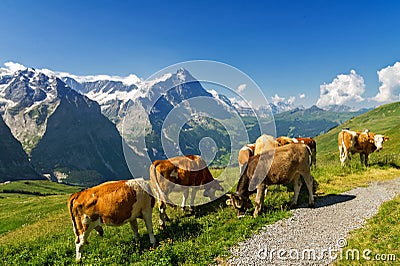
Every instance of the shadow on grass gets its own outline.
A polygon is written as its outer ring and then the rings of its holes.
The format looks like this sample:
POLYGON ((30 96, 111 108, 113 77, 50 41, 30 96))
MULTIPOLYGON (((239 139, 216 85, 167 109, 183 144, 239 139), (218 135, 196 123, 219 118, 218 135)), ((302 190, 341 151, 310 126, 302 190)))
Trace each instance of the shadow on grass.
MULTIPOLYGON (((170 221, 166 223, 166 227, 162 230, 158 230, 158 236, 156 236, 157 240, 162 241, 170 238, 175 239, 179 239, 183 241, 190 239, 198 237, 203 232, 205 227, 208 227, 199 218, 210 215, 220 212, 222 208, 226 208, 226 196, 224 195, 219 198, 213 201, 203 205, 195 206, 192 211, 186 210, 183 213, 178 206, 172 207, 168 206, 170 221)), ((158 211, 157 214, 158 217, 158 211)))
POLYGON ((165 229, 159 231, 158 240, 164 240, 170 238, 175 239, 186 240, 190 238, 196 237, 202 232, 203 226, 195 219, 175 219, 169 222, 168 222, 165 229))
MULTIPOLYGON (((357 197, 353 195, 335 194, 331 194, 329 195, 324 196, 320 197, 317 197, 315 200, 315 207, 313 208, 320 208, 329 206, 341 203, 352 200, 356 198, 357 197)), ((307 204, 303 204, 298 207, 299 208, 308 208, 307 204)))
POLYGON ((400 167, 397 163, 391 162, 376 162, 378 163, 373 163, 369 165, 372 166, 376 165, 380 167, 388 166, 395 169, 400 169, 400 167))

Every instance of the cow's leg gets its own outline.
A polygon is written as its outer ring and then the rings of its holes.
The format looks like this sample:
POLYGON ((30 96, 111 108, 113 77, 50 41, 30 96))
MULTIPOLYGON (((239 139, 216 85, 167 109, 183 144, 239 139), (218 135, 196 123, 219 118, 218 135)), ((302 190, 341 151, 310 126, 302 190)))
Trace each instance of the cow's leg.
POLYGON ((341 165, 344 166, 345 162, 346 161, 348 157, 348 153, 347 149, 343 146, 341 146, 340 148, 339 146, 340 157, 341 165))
POLYGON ((82 256, 83 245, 88 244, 87 238, 88 239, 90 233, 96 226, 93 225, 93 224, 86 221, 84 221, 83 224, 83 232, 78 236, 78 240, 76 243, 76 261, 80 261, 82 256))
POLYGON ((82 255, 82 250, 84 242, 83 239, 83 235, 79 235, 77 238, 76 245, 76 260, 78 263, 81 259, 82 255))
POLYGON ((263 182, 257 186, 257 193, 255 201, 255 205, 256 205, 253 215, 253 217, 257 217, 259 213, 261 213, 263 208, 265 192, 266 188, 266 186, 263 182))
POLYGON ((314 207, 313 187, 314 179, 312 175, 311 174, 307 174, 303 176, 309 193, 309 202, 308 206, 312 208, 314 207))
POLYGON ((137 219, 136 218, 132 220, 131 219, 130 224, 131 228, 134 233, 134 237, 135 241, 138 241, 139 240, 138 227, 137 219))
POLYGON ((302 184, 300 174, 296 173, 295 177, 293 178, 294 194, 292 201, 290 205, 290 208, 297 206, 298 197, 302 184))
POLYGON ((169 219, 169 218, 166 213, 166 203, 162 201, 160 201, 159 204, 159 210, 160 214, 159 225, 161 229, 163 229, 165 228, 165 224, 169 219))
POLYGON ((181 210, 183 211, 185 210, 186 202, 187 199, 189 195, 189 188, 185 188, 184 190, 183 188, 182 199, 181 210))
POLYGON ((192 210, 193 210, 193 209, 195 205, 195 200, 198 189, 195 187, 193 187, 192 190, 190 202, 190 206, 189 209, 192 210))
POLYGON ((360 155, 359 153, 361 165, 365 164, 365 154, 361 152, 360 155))
POLYGON ((151 208, 149 211, 145 211, 142 213, 143 219, 144 219, 148 234, 149 234, 150 243, 154 246, 155 244, 155 239, 153 231, 152 218, 152 213, 151 208))
POLYGON ((368 156, 369 156, 366 152, 365 157, 365 166, 367 167, 369 165, 368 160, 368 156))

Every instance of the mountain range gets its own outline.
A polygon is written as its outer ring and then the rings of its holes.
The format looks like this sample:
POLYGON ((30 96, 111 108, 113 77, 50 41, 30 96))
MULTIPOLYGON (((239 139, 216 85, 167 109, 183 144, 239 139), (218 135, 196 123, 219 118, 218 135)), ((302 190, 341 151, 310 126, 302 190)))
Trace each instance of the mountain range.
MULTIPOLYGON (((122 152, 122 139, 114 124, 101 114, 100 107, 96 102, 70 88, 60 79, 54 76, 48 76, 39 71, 30 68, 6 75, 0 76, 0 113, 13 137, 18 140, 31 163, 20 168, 21 172, 26 172, 31 165, 41 174, 48 176, 52 179, 62 180, 72 183, 81 183, 92 184, 104 181, 131 177, 122 152)), ((14 179, 32 179, 26 175, 15 175, 14 179)), ((5 149, 1 149, 1 153, 6 153, 5 149)), ((0 176, 0 181, 7 178, 0 176)), ((32 173, 33 178, 37 177, 32 173)))
POLYGON ((251 142, 261 133, 259 126, 271 124, 270 112, 274 112, 277 135, 298 136, 315 136, 358 114, 357 112, 335 112, 323 110, 314 106, 308 109, 272 105, 254 110, 213 91, 207 91, 186 69, 179 69, 174 73, 169 73, 147 82, 137 78, 129 84, 114 80, 80 80, 75 77, 27 68, 13 72, 0 73, 0 114, 2 119, 0 125, 2 140, 0 144, 0 181, 16 179, 34 179, 46 177, 56 180, 76 184, 93 185, 107 180, 124 179, 134 176, 146 176, 150 161, 180 154, 200 154, 206 157, 205 150, 214 150, 209 156, 214 165, 227 163, 227 152, 232 144, 240 147, 243 143, 243 134, 236 130, 239 124, 233 120, 240 113, 251 142), (205 145, 203 140, 211 137, 214 142, 205 145), (257 123, 254 111, 261 120, 261 124, 257 123), (128 169, 131 165, 135 165, 135 169, 128 169))

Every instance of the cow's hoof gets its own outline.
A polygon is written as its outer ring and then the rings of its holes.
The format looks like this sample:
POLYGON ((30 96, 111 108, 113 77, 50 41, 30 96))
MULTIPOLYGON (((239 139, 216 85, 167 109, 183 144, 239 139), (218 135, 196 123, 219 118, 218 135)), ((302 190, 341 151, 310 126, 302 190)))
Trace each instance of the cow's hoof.
POLYGON ((308 207, 311 208, 315 208, 315 204, 313 202, 312 204, 308 204, 308 207))

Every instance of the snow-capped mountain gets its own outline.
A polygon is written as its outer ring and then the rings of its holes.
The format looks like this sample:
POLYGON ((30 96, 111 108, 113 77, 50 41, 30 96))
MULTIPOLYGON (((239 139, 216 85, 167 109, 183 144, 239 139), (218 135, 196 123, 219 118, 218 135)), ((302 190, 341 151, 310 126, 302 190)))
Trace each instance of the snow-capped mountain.
POLYGON ((163 122, 172 110, 182 105, 184 106, 180 115, 182 119, 190 120, 193 116, 205 114, 200 111, 199 102, 203 98, 209 99, 206 110, 210 116, 225 118, 229 117, 232 107, 229 110, 230 101, 225 97, 221 102, 220 98, 214 99, 212 94, 205 90, 199 82, 185 69, 179 69, 174 73, 167 73, 148 81, 141 81, 135 84, 127 85, 120 81, 106 81, 104 80, 79 82, 70 77, 64 76, 62 79, 74 89, 84 94, 89 98, 98 102, 101 107, 102 113, 117 125, 118 130, 122 133, 124 127, 125 135, 136 136, 136 137, 126 140, 129 146, 138 153, 143 153, 144 150, 150 150, 150 158, 163 158, 165 155, 161 149, 161 143, 154 143, 151 145, 156 147, 142 147, 140 143, 136 142, 137 137, 143 133, 145 128, 151 128, 151 131, 159 137, 164 134, 168 140, 168 129, 162 130, 163 122), (129 109, 129 119, 124 119, 129 109))
POLYGON ((10 73, 2 73, 0 77, 0 114, 14 135, 22 144, 25 150, 30 153, 31 149, 36 146, 38 142, 42 137, 46 130, 47 120, 53 113, 61 101, 59 95, 66 94, 66 85, 64 84, 54 76, 49 76, 30 68, 10 73))
MULTIPOLYGON (((77 78, 85 81, 79 82, 72 77, 64 75, 61 79, 72 88, 83 94, 89 98, 99 103, 102 109, 102 113, 119 126, 119 122, 123 119, 126 108, 134 102, 144 108, 148 114, 152 108, 152 113, 162 110, 166 111, 171 109, 186 100, 197 97, 213 97, 214 95, 205 90, 197 80, 185 69, 178 69, 176 73, 167 73, 157 78, 151 80, 145 81, 138 79, 137 83, 128 85, 121 81, 103 80, 96 80, 88 81, 84 78, 77 78)), ((219 95, 216 99, 221 105, 231 106, 229 99, 223 95, 219 95)))
POLYGON ((49 174, 54 177, 61 176, 67 178, 67 182, 80 183, 83 174, 90 179, 88 183, 97 183, 107 180, 126 178, 132 177, 126 164, 122 149, 122 139, 114 124, 102 115, 98 103, 72 89, 60 79, 51 73, 31 68, 26 68, 13 71, 1 68, 0 75, 0 114, 15 138, 21 143, 24 150, 30 157, 31 162, 37 171, 43 174, 49 174))

